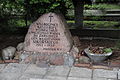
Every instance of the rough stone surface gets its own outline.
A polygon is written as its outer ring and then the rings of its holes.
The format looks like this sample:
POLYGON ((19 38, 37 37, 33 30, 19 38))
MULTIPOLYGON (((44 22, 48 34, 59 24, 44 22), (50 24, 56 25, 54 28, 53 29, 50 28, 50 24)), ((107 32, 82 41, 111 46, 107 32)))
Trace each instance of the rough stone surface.
POLYGON ((22 51, 24 48, 24 43, 22 42, 18 44, 16 48, 18 52, 19 51, 22 51))
POLYGON ((16 49, 15 47, 10 46, 8 47, 3 49, 2 52, 2 57, 5 61, 6 60, 12 59, 15 53, 16 49))
POLYGON ((31 80, 51 80, 49 79, 42 79, 32 78, 28 79, 31 80))
POLYGON ((119 80, 117 79, 106 79, 109 80, 119 80))
POLYGON ((24 72, 28 65, 24 64, 12 63, 9 64, 4 68, 0 74, 0 80, 18 80, 18 79, 22 74, 24 72))
POLYGON ((68 66, 53 66, 55 67, 50 67, 48 71, 46 76, 58 76, 67 77, 69 73, 70 69, 68 66))
POLYGON ((23 74, 21 73, 0 73, 0 80, 18 80, 18 78, 23 74))
POLYGON ((77 61, 80 63, 89 63, 90 61, 90 59, 88 57, 84 56, 80 56, 79 60, 77 61))
POLYGON ((4 69, 6 65, 4 64, 0 64, 0 72, 4 69))
POLYGON ((12 63, 10 63, 9 65, 8 63, 8 67, 7 65, 2 72, 5 73, 21 73, 25 71, 25 69, 29 66, 25 64, 12 63))
POLYGON ((24 45, 25 45, 24 49, 25 53, 24 53, 20 55, 23 55, 22 58, 25 58, 24 56, 24 54, 26 54, 26 52, 32 52, 35 54, 29 55, 30 56, 25 59, 22 59, 26 63, 33 63, 37 64, 41 66, 58 65, 65 65, 72 66, 74 62, 75 56, 73 56, 79 52, 79 50, 75 47, 73 46, 73 42, 72 37, 69 30, 68 30, 66 21, 65 20, 61 15, 54 13, 47 13, 43 15, 40 18, 32 24, 31 25, 25 38, 24 45), (65 56, 66 54, 67 56, 67 57, 65 56), (68 53, 70 54, 67 54, 68 53))
POLYGON ((47 71, 47 68, 41 68, 36 65, 32 64, 31 65, 30 64, 26 70, 25 71, 23 75, 22 73, 22 77, 18 80, 33 80, 31 79, 36 80, 38 79, 38 80, 43 78, 47 71))
POLYGON ((63 65, 64 63, 64 59, 63 55, 59 54, 54 54, 56 55, 51 55, 50 58, 50 64, 53 65, 63 65))
POLYGON ((32 74, 24 74, 18 79, 21 80, 33 80, 31 79, 35 80, 39 80, 40 78, 40 80, 44 77, 38 74, 34 74, 30 73, 32 74))
POLYGON ((120 71, 119 69, 118 75, 118 79, 120 79, 120 71))
POLYGON ((74 57, 68 54, 64 54, 64 65, 72 66, 74 63, 74 57))
POLYGON ((91 78, 92 74, 92 70, 90 69, 84 68, 72 67, 69 75, 71 77, 76 77, 80 78, 78 77, 83 78, 91 78), (83 73, 84 73, 84 74, 83 75, 83 73))
POLYGON ((72 77, 68 77, 68 79, 66 80, 91 80, 91 78, 80 78, 72 77))
POLYGON ((42 76, 46 74, 47 70, 47 68, 41 68, 33 64, 29 66, 24 73, 27 74, 32 74, 41 75, 42 76))
POLYGON ((3 69, 0 73, 0 80, 120 80, 120 74, 118 68, 116 69, 111 70, 97 69, 93 69, 93 73, 92 74, 92 70, 87 68, 71 67, 73 68, 66 66, 51 66, 47 68, 41 68, 36 65, 32 64, 28 65, 29 64, 22 64, 13 63, 9 64, 4 68, 3 69), (117 78, 117 74, 118 72, 118 76, 117 78))
POLYGON ((109 70, 99 69, 95 69, 93 72, 93 77, 104 78, 110 78, 117 79, 117 72, 115 71, 109 70))
POLYGON ((63 77, 55 76, 49 76, 45 77, 45 79, 54 80, 67 80, 67 77, 63 77))
POLYGON ((70 52, 68 51, 72 48, 73 44, 73 42, 70 32, 66 29, 68 28, 65 28, 67 25, 65 21, 60 15, 53 13, 47 13, 43 15, 40 18, 32 24, 31 25, 25 38, 25 46, 24 50, 28 51, 32 51, 46 53, 54 53, 58 52, 61 53, 66 52, 70 52))
POLYGON ((119 72, 119 68, 117 67, 113 67, 113 71, 115 71, 119 72))
POLYGON ((93 80, 107 80, 107 78, 93 78, 93 80))

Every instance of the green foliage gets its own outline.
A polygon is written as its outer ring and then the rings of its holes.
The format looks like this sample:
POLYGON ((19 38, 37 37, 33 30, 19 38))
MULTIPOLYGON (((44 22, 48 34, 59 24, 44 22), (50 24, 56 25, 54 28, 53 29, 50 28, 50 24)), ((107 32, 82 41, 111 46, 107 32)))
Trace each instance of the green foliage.
POLYGON ((0 21, 3 21, 0 24, 1 29, 6 29, 7 27, 9 31, 9 27, 13 26, 17 26, 15 27, 22 25, 20 26, 25 26, 25 22, 24 20, 25 18, 30 21, 34 21, 35 20, 41 15, 44 13, 49 12, 60 12, 64 14, 64 16, 67 12, 67 9, 72 5, 71 0, 0 0, 0 21), (26 14, 26 17, 22 17, 24 18, 22 20, 18 20, 14 19, 14 20, 11 18, 10 17, 14 15, 21 15, 25 16, 26 14))
POLYGON ((0 14, 1 16, 8 15, 20 14, 24 12, 24 7, 22 5, 24 4, 19 0, 15 1, 15 2, 11 0, 3 0, 5 1, 0 1, 0 10, 1 10, 0 14))
POLYGON ((106 53, 108 53, 112 52, 111 48, 105 48, 103 51, 106 53))
MULTIPOLYGON (((69 9, 73 9, 73 5, 71 0, 0 0, 0 18, 1 24, 0 22, 0 27, 4 28, 2 29, 8 28, 9 31, 9 26, 11 30, 12 29, 14 28, 12 27, 25 26, 25 22, 24 20, 25 18, 17 20, 18 19, 15 19, 9 18, 13 15, 26 15, 26 16, 28 20, 28 24, 32 21, 36 20, 41 14, 48 12, 60 12, 66 16, 68 8, 69 9)), ((90 21, 86 22, 85 20, 84 24, 85 23, 84 25, 91 28, 91 24, 93 29, 98 29, 96 28, 102 27, 102 26, 107 28, 111 26, 112 27, 114 28, 114 25, 119 24, 116 22, 93 22, 95 21, 89 22, 90 21)), ((84 5, 85 9, 103 9, 101 10, 106 9, 120 9, 120 6, 116 5, 106 4, 95 4, 91 5, 84 5)), ((74 12, 70 12, 71 14, 71 15, 69 14, 72 20, 74 18, 73 13, 74 12)), ((96 20, 99 18, 97 17, 92 17, 96 20)), ((74 23, 74 21, 70 21, 73 23, 74 23)))

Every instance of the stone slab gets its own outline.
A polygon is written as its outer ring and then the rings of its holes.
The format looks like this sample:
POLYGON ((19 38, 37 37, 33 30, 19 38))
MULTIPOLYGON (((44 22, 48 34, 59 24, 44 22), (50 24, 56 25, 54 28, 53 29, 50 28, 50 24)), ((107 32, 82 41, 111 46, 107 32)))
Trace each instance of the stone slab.
POLYGON ((18 80, 18 78, 23 74, 21 73, 0 73, 0 80, 18 80))
POLYGON ((68 77, 68 79, 66 80, 91 80, 91 78, 80 78, 72 77, 68 77))
POLYGON ((69 75, 71 77, 86 78, 91 78, 92 74, 92 70, 87 68, 82 68, 76 67, 72 67, 69 75))
POLYGON ((0 72, 4 69, 6 65, 4 64, 0 64, 0 72))
POLYGON ((114 71, 115 71, 119 72, 119 68, 118 67, 114 67, 113 70, 114 71))
POLYGON ((117 71, 108 70, 100 69, 95 69, 93 72, 93 77, 102 78, 110 78, 117 79, 117 71))
POLYGON ((45 79, 54 80, 67 80, 67 77, 63 77, 55 76, 49 76, 45 77, 45 79))
POLYGON ((31 78, 28 80, 50 80, 48 79, 39 79, 31 78))
POLYGON ((118 79, 120 79, 120 69, 118 72, 118 79))
POLYGON ((107 78, 93 78, 93 80, 107 80, 107 78))
POLYGON ((69 73, 70 69, 70 67, 66 66, 53 66, 49 68, 46 76, 58 76, 67 77, 69 73))
POLYGON ((119 80, 117 79, 106 79, 109 80, 119 80))
POLYGON ((93 78, 93 80, 117 80, 117 79, 105 78, 93 78))
POLYGON ((50 80, 48 79, 41 79, 31 78, 28 80, 50 80))
POLYGON ((41 68, 34 64, 33 64, 29 65, 29 66, 24 73, 27 74, 32 74, 41 75, 42 76, 46 74, 48 68, 41 68))
POLYGON ((22 74, 22 76, 18 79, 21 80, 33 80, 31 79, 35 80, 39 80, 40 78, 40 80, 44 77, 38 74, 34 74, 30 73, 32 74, 22 74))
POLYGON ((15 63, 11 63, 7 65, 2 72, 3 73, 23 73, 28 66, 28 64, 21 64, 15 63))

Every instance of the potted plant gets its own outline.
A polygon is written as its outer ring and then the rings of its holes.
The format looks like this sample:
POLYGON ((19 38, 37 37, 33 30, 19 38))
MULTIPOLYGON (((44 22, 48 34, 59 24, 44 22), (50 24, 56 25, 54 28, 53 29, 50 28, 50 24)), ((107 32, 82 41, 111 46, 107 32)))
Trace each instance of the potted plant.
POLYGON ((91 61, 96 62, 101 62, 108 58, 111 54, 112 56, 112 50, 110 48, 100 47, 93 47, 91 46, 85 49, 84 50, 84 51, 91 60, 91 61))

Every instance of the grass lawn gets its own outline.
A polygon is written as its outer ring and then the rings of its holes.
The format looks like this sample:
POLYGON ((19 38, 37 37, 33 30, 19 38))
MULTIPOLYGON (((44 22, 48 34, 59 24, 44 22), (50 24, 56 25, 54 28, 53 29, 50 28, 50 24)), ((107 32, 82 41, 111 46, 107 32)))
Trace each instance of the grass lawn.
MULTIPOLYGON (((120 29, 120 23, 115 21, 84 21, 84 28, 98 29, 102 28, 107 29, 120 29)), ((75 23, 75 21, 67 21, 68 24, 75 23)), ((70 29, 72 27, 73 28, 75 27, 71 26, 70 25, 70 29)))
POLYGON ((114 4, 109 4, 101 3, 103 4, 98 4, 88 5, 84 5, 84 8, 87 9, 99 9, 103 10, 108 9, 120 9, 120 5, 114 4))

